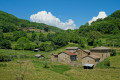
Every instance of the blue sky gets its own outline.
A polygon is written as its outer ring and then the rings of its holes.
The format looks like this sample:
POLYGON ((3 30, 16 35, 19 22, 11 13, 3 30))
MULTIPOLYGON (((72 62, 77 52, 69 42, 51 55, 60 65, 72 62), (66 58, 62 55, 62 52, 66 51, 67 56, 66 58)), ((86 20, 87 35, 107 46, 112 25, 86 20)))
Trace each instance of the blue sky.
MULTIPOLYGON (((93 17, 98 15, 100 11, 104 11, 107 15, 109 15, 115 11, 120 9, 120 0, 0 0, 0 10, 7 12, 14 15, 19 18, 30 20, 30 16, 33 14, 35 14, 41 11, 51 12, 51 14, 57 18, 59 18, 61 22, 67 22, 67 20, 72 19, 71 23, 73 21, 74 21, 74 25, 75 24, 77 28, 81 25, 82 25, 91 20, 93 17)), ((69 24, 69 21, 68 22, 69 24)))

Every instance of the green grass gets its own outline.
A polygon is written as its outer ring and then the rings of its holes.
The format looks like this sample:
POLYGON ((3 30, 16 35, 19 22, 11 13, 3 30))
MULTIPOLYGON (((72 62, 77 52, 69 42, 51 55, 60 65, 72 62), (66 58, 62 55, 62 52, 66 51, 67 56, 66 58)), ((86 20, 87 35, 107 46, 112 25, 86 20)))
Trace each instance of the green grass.
POLYGON ((65 72, 66 71, 70 70, 71 69, 69 65, 51 65, 50 70, 55 71, 53 72, 61 73, 61 74, 65 72))
MULTIPOLYGON (((22 72, 24 71, 27 64, 29 62, 27 70, 25 74, 24 80, 120 80, 120 55, 117 54, 117 56, 109 57, 110 63, 111 63, 111 67, 116 67, 114 68, 96 68, 92 70, 86 70, 81 67, 73 67, 69 65, 62 64, 57 62, 52 62, 49 60, 51 52, 52 53, 56 53, 56 54, 62 51, 65 51, 65 48, 71 46, 77 46, 77 44, 70 43, 70 44, 66 46, 56 50, 49 52, 43 52, 41 51, 37 52, 31 51, 27 51, 25 50, 23 54, 23 51, 21 50, 14 50, 4 49, 0 49, 0 54, 13 55, 21 55, 25 54, 25 55, 29 57, 21 59, 22 62, 23 60, 22 67, 22 72), (34 57, 35 54, 42 54, 46 57, 48 57, 47 63, 49 67, 50 68, 43 68, 45 63, 45 60, 41 60, 39 59, 34 57)), ((18 59, 13 59, 12 61, 6 62, 0 62, 0 80, 16 80, 16 75, 18 75, 19 68, 19 64, 17 63, 18 59)))

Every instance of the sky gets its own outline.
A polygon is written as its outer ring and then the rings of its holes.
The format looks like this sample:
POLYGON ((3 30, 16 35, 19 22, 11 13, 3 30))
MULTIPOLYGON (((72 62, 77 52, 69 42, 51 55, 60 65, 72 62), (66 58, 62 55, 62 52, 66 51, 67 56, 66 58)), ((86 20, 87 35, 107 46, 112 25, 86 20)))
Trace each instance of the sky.
POLYGON ((98 19, 98 18, 102 18, 102 19, 108 16, 114 12, 115 11, 120 9, 120 0, 0 0, 0 10, 14 15, 19 18, 24 19, 26 19, 32 22, 44 23, 50 25, 56 26, 62 29, 74 29, 78 28, 82 25, 84 25, 87 21, 90 25, 91 24, 93 20, 94 21, 98 19))

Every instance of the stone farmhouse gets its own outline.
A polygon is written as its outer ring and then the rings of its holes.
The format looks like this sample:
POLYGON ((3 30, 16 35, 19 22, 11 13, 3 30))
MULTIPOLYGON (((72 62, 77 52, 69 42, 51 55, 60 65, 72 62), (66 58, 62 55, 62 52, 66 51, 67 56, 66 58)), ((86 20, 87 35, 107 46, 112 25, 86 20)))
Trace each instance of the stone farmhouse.
POLYGON ((90 55, 95 55, 99 57, 100 57, 100 61, 102 61, 107 58, 110 57, 110 53, 111 49, 110 48, 102 47, 98 47, 90 49, 90 55))
POLYGON ((111 49, 109 48, 103 47, 99 47, 93 48, 89 50, 83 50, 77 47, 67 47, 65 52, 64 52, 57 54, 53 54, 51 55, 51 59, 52 61, 56 61, 64 63, 69 64, 77 60, 82 62, 81 65, 84 66, 86 64, 91 64, 95 66, 98 65, 96 64, 102 61, 110 56, 110 53, 111 49))
POLYGON ((67 51, 57 54, 51 54, 51 59, 52 61, 56 61, 68 64, 72 62, 72 61, 76 61, 77 59, 77 55, 76 54, 69 51, 67 51))
POLYGON ((77 55, 76 54, 69 51, 64 51, 66 52, 59 53, 58 56, 58 62, 67 63, 68 64, 72 62, 72 61, 76 61, 77 59, 77 55))
POLYGON ((70 47, 66 48, 66 51, 69 51, 73 53, 77 54, 77 60, 81 60, 83 58, 81 57, 87 56, 91 53, 90 52, 89 50, 83 50, 77 47, 70 47))

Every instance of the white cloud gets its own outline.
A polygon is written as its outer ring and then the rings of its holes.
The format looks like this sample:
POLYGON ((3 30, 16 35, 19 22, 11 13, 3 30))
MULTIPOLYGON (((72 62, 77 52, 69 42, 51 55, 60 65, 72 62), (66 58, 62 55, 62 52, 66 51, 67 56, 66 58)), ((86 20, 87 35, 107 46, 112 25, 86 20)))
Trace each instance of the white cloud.
POLYGON ((90 26, 92 22, 97 20, 98 19, 103 19, 108 16, 106 14, 104 11, 102 11, 100 12, 99 13, 97 17, 93 17, 92 20, 88 21, 88 22, 90 26))
POLYGON ((51 12, 41 11, 37 13, 30 16, 30 20, 34 22, 40 23, 44 23, 48 25, 56 26, 57 27, 65 30, 70 29, 75 29, 76 27, 76 25, 75 25, 73 20, 71 19, 70 18, 67 22, 63 22, 58 18, 54 16, 53 16, 51 12))

